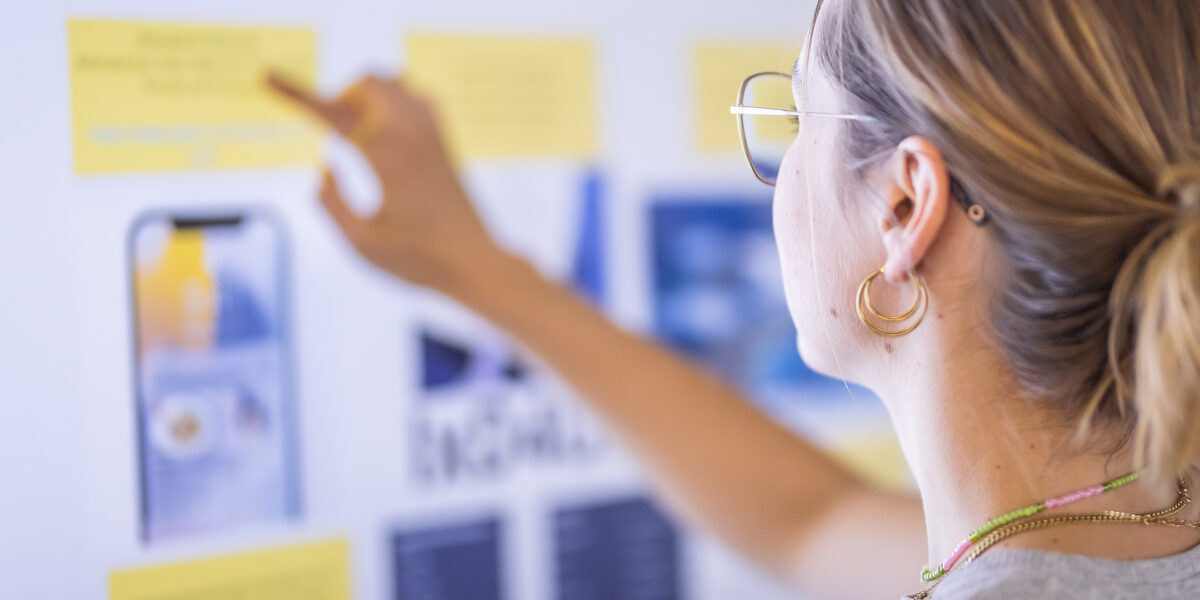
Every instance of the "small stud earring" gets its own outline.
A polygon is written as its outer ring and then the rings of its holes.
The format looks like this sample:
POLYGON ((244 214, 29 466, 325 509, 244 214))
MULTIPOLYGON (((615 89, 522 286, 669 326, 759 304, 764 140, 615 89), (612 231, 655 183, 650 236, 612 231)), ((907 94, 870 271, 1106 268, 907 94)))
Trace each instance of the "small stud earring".
POLYGON ((977 226, 981 226, 987 223, 989 217, 982 206, 975 204, 971 204, 967 209, 967 217, 977 226))

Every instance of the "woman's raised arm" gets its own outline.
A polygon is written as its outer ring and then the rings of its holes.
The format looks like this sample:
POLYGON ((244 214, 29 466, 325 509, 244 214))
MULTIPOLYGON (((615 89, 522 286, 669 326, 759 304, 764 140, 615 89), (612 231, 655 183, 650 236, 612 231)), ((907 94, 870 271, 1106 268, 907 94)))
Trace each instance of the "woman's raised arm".
POLYGON ((579 392, 653 472, 658 486, 685 517, 711 530, 747 556, 806 589, 828 596, 855 598, 894 597, 919 585, 913 578, 925 556, 925 530, 919 500, 872 490, 813 446, 771 420, 726 385, 652 343, 620 329, 565 288, 542 277, 529 263, 504 251, 491 238, 473 208, 446 153, 432 105, 396 80, 369 77, 362 79, 337 98, 328 102, 276 76, 270 83, 279 92, 302 105, 358 147, 379 177, 384 201, 376 214, 364 218, 348 210, 333 176, 326 170, 320 194, 322 204, 362 257, 396 276, 447 294, 496 324, 527 346, 579 392))

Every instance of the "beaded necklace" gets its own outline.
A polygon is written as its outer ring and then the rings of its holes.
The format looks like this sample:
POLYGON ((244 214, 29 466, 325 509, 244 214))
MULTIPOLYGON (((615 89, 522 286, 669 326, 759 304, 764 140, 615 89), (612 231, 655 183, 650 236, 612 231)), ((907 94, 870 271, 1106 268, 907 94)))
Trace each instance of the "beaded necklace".
POLYGON ((1090 523, 1135 523, 1200 529, 1200 521, 1193 521, 1167 518, 1178 513, 1191 502, 1190 493, 1183 476, 1178 477, 1178 493, 1176 501, 1172 505, 1160 510, 1143 513, 1130 513, 1112 510, 1097 513, 1067 514, 1012 522, 1038 513, 1048 508, 1069 504, 1107 492, 1132 482, 1141 475, 1138 471, 1096 486, 1086 488, 1033 505, 1013 511, 990 521, 978 529, 955 549, 947 560, 936 571, 922 570, 922 580, 934 582, 927 589, 907 597, 916 600, 929 598, 933 589, 940 582, 939 578, 947 573, 960 558, 965 566, 998 542, 1017 534, 1059 525, 1090 523), (965 548, 977 541, 978 545, 964 557, 965 548))
POLYGON ((960 542, 945 561, 934 570, 924 569, 921 574, 922 581, 929 582, 937 579, 949 571, 971 545, 998 528, 1018 519, 1034 515, 1047 509, 1066 505, 1096 496, 1131 483, 1140 476, 1141 471, 1136 471, 1099 485, 1092 486, 1017 509, 991 520, 981 526, 960 542))

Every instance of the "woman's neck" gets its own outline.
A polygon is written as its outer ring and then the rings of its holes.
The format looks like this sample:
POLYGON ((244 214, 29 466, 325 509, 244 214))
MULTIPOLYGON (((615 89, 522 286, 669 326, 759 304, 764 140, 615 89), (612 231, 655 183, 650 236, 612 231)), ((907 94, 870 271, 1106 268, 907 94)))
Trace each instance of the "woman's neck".
MULTIPOLYGON (((1002 365, 1002 359, 980 342, 967 352, 969 333, 956 332, 953 345, 929 343, 945 324, 934 322, 922 338, 914 339, 908 358, 897 359, 910 365, 893 365, 889 372, 903 374, 903 384, 879 386, 922 497, 929 545, 929 566, 940 564, 962 539, 984 522, 1015 509, 1124 475, 1135 468, 1128 455, 1110 456, 1102 452, 1081 452, 1073 442, 1072 428, 1042 400, 1022 396, 1002 365), (938 350, 953 347, 953 357, 938 350)), ((1138 484, 1071 505, 1070 512, 1112 509, 1137 511, 1155 509, 1174 499, 1174 489, 1138 484)), ((1082 528, 1063 531, 1064 536, 1082 528)))

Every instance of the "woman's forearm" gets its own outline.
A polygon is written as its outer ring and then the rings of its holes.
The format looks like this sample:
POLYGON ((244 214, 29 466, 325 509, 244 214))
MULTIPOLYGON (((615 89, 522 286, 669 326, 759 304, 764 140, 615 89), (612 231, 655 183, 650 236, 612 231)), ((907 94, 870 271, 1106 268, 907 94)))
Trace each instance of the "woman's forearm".
POLYGON ((399 81, 366 76, 329 101, 287 79, 273 75, 271 87, 355 143, 378 176, 383 194, 379 210, 365 218, 349 208, 331 171, 324 172, 318 196, 331 218, 362 257, 384 270, 410 282, 446 292, 521 340, 578 390, 643 459, 677 506, 750 556, 824 595, 851 598, 894 596, 902 580, 881 567, 909 548, 924 548, 920 504, 912 499, 881 495, 858 483, 819 451, 770 420, 731 389, 652 344, 619 329, 565 288, 548 281, 526 262, 498 249, 464 190, 442 142, 433 105, 399 81), (855 561, 829 560, 853 552, 855 561), (863 565, 873 571, 873 577, 860 577, 863 565))
POLYGON ((524 260, 503 253, 489 269, 476 269, 474 278, 448 287, 447 292, 524 343, 589 401, 662 482, 671 501, 732 544, 767 565, 781 567, 794 558, 795 545, 806 527, 832 499, 842 496, 857 486, 852 476, 817 449, 771 420, 729 387, 650 342, 622 330, 562 286, 549 281, 524 260))

